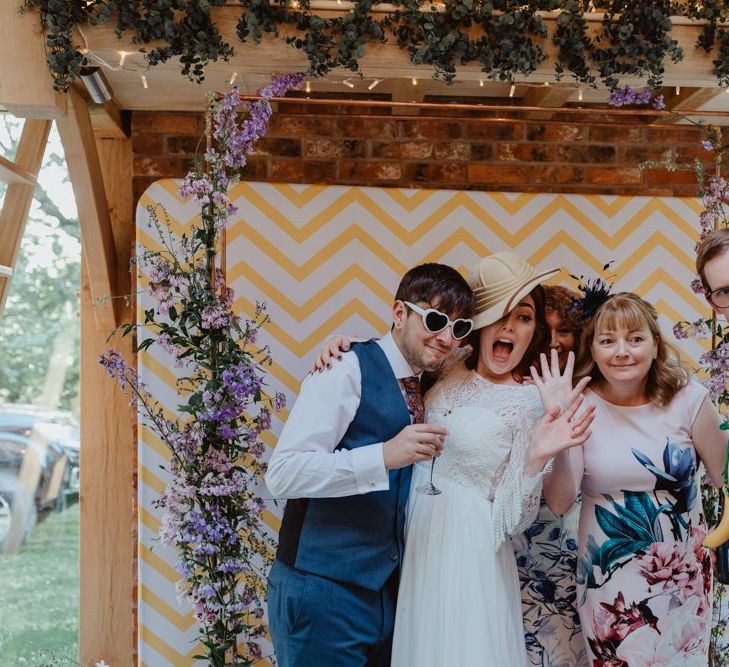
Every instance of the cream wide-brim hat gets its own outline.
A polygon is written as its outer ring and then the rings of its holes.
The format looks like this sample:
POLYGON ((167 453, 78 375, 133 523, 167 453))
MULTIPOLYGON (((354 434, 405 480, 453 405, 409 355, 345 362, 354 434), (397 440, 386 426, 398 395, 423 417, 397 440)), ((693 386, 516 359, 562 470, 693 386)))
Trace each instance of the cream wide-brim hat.
POLYGON ((538 273, 536 269, 517 254, 512 252, 500 252, 480 259, 476 266, 471 272, 467 280, 476 297, 476 305, 472 319, 474 323, 474 329, 479 329, 496 322, 509 312, 538 285, 560 273, 560 268, 538 273))

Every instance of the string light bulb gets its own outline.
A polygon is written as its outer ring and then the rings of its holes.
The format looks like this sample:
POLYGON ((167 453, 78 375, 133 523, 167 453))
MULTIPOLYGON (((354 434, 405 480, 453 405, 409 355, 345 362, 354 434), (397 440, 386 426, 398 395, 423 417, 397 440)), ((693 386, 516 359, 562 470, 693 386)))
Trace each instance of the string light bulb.
POLYGON ((355 84, 348 78, 344 80, 343 81, 342 83, 346 86, 353 89, 355 86, 355 84))
POLYGON ((234 71, 229 80, 229 85, 233 85, 235 82, 238 76, 238 73, 234 71))
POLYGON ((147 89, 148 89, 148 83, 147 79, 145 75, 140 73, 141 80, 144 88, 147 89))
POLYGON ((509 97, 512 98, 513 98, 515 94, 516 88, 515 84, 511 84, 509 92, 509 97))
POLYGON ((307 94, 311 92, 311 83, 310 81, 306 81, 305 87, 305 91, 307 94))
POLYGON ((368 90, 372 90, 378 85, 382 82, 382 80, 377 78, 376 78, 368 85, 368 90))
POLYGON ((479 85, 480 87, 484 87, 484 80, 482 79, 479 80, 479 85))
POLYGON ((675 88, 675 92, 676 96, 679 96, 681 91, 681 87, 680 85, 676 85, 675 88))
POLYGON ((578 90, 578 101, 582 102, 583 100, 584 95, 583 93, 583 89, 580 87, 578 90))
POLYGON ((125 51, 120 51, 119 54, 120 56, 118 68, 123 70, 125 63, 125 61, 127 56, 127 52, 125 51))
POLYGON ((412 85, 415 86, 416 86, 418 82, 416 77, 412 77, 412 85))

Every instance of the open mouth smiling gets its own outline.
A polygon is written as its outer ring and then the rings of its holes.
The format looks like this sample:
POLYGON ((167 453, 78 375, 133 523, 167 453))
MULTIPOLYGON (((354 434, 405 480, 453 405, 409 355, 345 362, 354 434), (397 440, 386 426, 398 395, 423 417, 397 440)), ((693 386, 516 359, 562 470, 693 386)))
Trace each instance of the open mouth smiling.
POLYGON ((492 346, 493 357, 497 360, 507 360, 513 350, 514 346, 513 342, 505 339, 497 339, 492 346))

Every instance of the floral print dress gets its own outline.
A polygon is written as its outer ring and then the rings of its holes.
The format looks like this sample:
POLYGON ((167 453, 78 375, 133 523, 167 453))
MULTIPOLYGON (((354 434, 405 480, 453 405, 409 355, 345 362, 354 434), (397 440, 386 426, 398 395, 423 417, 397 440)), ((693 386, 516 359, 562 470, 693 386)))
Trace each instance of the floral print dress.
POLYGON ((628 407, 614 405, 588 390, 584 396, 597 407, 590 440, 585 444, 577 571, 577 603, 590 663, 593 667, 695 667, 707 665, 711 612, 711 568, 709 551, 702 546, 706 531, 699 490, 698 461, 692 438, 692 425, 707 391, 696 382, 690 382, 665 408, 652 404, 628 407))
POLYGON ((512 537, 520 580, 525 639, 530 664, 539 667, 586 667, 588 663, 576 603, 577 524, 580 510, 579 502, 562 516, 557 515, 542 501, 537 519, 523 533, 512 537))

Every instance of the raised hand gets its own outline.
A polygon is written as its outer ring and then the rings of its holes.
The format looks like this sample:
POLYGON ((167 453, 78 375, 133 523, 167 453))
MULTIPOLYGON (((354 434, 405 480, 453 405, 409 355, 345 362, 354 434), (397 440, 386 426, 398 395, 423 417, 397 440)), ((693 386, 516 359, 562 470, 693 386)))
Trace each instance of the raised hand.
POLYGON ((544 415, 532 433, 525 466, 525 472, 529 477, 540 471, 549 460, 564 450, 584 444, 591 435, 590 427, 594 419, 595 406, 591 404, 579 417, 574 416, 584 400, 583 396, 579 395, 566 410, 560 411, 558 407, 554 407, 544 415))
POLYGON ((556 350, 551 349, 551 364, 547 364, 547 357, 543 352, 540 356, 541 377, 534 366, 530 367, 531 376, 539 392, 545 412, 550 413, 554 408, 558 408, 560 412, 565 410, 574 403, 575 399, 581 394, 591 379, 589 376, 580 380, 573 389, 572 382, 574 366, 574 353, 570 351, 568 355, 564 371, 560 372, 558 354, 556 350))
POLYGON ((323 372, 325 368, 331 368, 331 363, 334 358, 341 359, 342 352, 347 352, 350 348, 350 339, 345 336, 333 336, 323 344, 319 352, 310 369, 310 373, 323 372))

